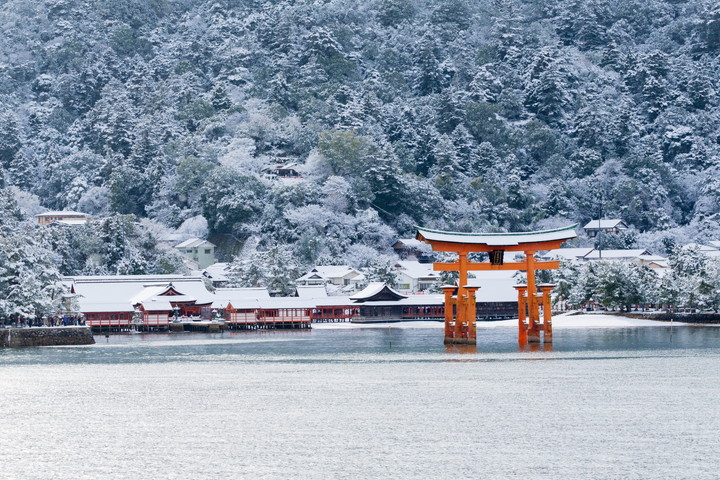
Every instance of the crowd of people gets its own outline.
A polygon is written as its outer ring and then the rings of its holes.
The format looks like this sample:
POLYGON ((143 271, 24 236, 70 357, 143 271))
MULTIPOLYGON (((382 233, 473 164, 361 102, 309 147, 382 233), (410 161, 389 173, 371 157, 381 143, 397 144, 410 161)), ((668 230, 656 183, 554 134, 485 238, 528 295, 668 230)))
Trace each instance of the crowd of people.
POLYGON ((13 327, 20 328, 43 327, 76 326, 81 325, 85 325, 85 321, 84 316, 66 315, 56 315, 54 316, 45 316, 39 317, 35 316, 31 317, 20 316, 0 319, 0 327, 13 327))

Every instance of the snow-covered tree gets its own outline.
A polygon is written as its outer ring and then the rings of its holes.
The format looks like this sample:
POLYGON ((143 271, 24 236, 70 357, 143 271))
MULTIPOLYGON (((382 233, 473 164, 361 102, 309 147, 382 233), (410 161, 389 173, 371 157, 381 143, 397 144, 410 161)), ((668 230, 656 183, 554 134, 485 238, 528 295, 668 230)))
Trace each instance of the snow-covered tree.
POLYGON ((56 265, 56 259, 53 253, 35 241, 31 232, 26 231, 7 236, 0 236, 0 316, 10 318, 37 316, 54 313, 59 310, 61 298, 64 288, 60 282, 61 277, 56 265))

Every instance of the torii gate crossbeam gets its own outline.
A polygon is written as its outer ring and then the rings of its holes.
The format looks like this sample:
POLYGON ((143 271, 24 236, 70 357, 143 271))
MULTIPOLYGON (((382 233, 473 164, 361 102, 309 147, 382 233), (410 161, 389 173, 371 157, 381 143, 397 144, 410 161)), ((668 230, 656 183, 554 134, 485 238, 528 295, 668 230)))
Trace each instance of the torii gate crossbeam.
POLYGON ((541 342, 540 328, 542 324, 544 342, 552 342, 552 322, 550 312, 550 293, 553 286, 548 284, 536 285, 535 270, 548 269, 557 269, 559 265, 558 261, 538 262, 534 255, 539 251, 559 248, 565 241, 576 237, 575 229, 577 224, 563 228, 543 231, 508 233, 469 233, 440 231, 417 227, 416 238, 430 244, 435 251, 454 252, 459 256, 457 262, 449 263, 434 263, 434 269, 438 271, 459 271, 458 286, 443 286, 445 294, 445 343, 476 344, 476 308, 475 293, 478 287, 468 286, 468 271, 514 270, 524 270, 527 274, 527 285, 517 286, 518 294, 518 305, 519 343, 541 342), (521 252, 525 254, 525 262, 503 263, 505 251, 521 252), (490 263, 469 262, 467 255, 473 252, 485 252, 490 254, 490 263), (543 323, 540 324, 540 309, 541 305, 543 309, 543 323))

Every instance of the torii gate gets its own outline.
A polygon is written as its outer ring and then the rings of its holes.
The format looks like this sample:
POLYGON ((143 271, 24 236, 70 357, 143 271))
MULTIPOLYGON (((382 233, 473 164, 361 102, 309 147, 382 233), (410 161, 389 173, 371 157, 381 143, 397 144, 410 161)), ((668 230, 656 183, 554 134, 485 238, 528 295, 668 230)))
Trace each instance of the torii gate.
POLYGON ((543 269, 558 269, 559 261, 540 262, 535 259, 534 255, 537 251, 558 249, 565 241, 576 237, 576 224, 567 227, 542 231, 510 233, 468 233, 440 231, 417 227, 416 238, 430 244, 433 250, 458 253, 458 261, 451 263, 434 263, 434 271, 459 271, 459 281, 457 286, 443 286, 445 297, 445 344, 476 344, 476 308, 475 293, 479 287, 468 286, 468 271, 511 270, 523 270, 527 272, 527 285, 514 286, 518 292, 518 309, 519 341, 522 345, 528 342, 537 343, 541 341, 540 328, 542 326, 544 342, 552 343, 552 329, 550 293, 554 285, 546 284, 536 285, 535 271, 543 269), (514 263, 503 263, 505 251, 524 252, 526 261, 514 263), (487 252, 491 258, 489 263, 468 262, 467 255, 472 252, 487 252), (543 324, 540 323, 540 306, 543 306, 543 324))

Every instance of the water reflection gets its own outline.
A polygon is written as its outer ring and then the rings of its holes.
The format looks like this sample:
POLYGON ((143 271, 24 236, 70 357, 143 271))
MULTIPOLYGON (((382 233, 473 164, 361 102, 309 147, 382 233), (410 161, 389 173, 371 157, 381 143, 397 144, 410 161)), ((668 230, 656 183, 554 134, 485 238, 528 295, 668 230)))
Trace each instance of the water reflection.
POLYGON ((660 327, 565 329, 555 329, 553 343, 518 345, 516 328, 483 329, 478 331, 477 345, 444 345, 442 330, 434 328, 342 328, 334 329, 259 331, 228 331, 216 334, 196 333, 137 334, 98 336, 96 345, 79 347, 50 347, 0 350, 0 366, 12 364, 97 363, 144 363, 181 361, 190 362, 204 362, 230 359, 239 362, 276 361, 311 362, 342 358, 355 360, 371 355, 386 361, 398 361, 410 358, 420 361, 443 361, 448 356, 482 357, 508 355, 512 358, 525 358, 528 353, 568 357, 580 352, 585 356, 598 352, 612 356, 614 351, 619 356, 669 353, 679 350, 717 349, 720 344, 720 328, 691 326, 660 327))
POLYGON ((467 345, 457 344, 446 344, 445 349, 446 353, 455 354, 475 354, 478 352, 477 345, 473 345, 465 344, 467 345))
POLYGON ((548 343, 542 342, 544 343, 519 343, 518 350, 521 352, 553 352, 553 343, 549 342, 548 343))

